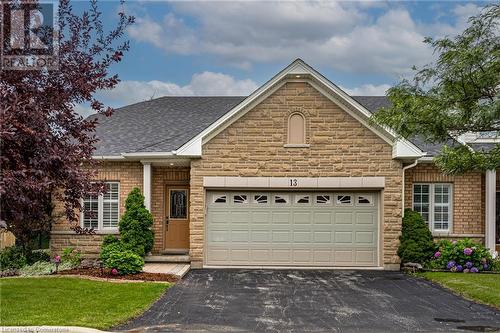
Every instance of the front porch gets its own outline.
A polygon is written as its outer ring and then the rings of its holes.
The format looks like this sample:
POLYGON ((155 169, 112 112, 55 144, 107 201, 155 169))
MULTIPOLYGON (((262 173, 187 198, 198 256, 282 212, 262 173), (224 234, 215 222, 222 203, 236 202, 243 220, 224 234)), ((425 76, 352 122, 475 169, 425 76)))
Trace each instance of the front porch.
MULTIPOLYGON (((189 213, 190 159, 169 159, 167 160, 147 160, 141 161, 143 168, 143 192, 145 199, 145 205, 152 213, 154 220, 153 228, 155 234, 154 245, 151 258, 162 258, 162 260, 152 260, 155 262, 174 262, 178 260, 170 260, 168 255, 176 255, 175 257, 189 258, 189 240, 190 236, 189 227, 190 222, 189 213)), ((180 260, 183 262, 189 262, 189 260, 180 260)))

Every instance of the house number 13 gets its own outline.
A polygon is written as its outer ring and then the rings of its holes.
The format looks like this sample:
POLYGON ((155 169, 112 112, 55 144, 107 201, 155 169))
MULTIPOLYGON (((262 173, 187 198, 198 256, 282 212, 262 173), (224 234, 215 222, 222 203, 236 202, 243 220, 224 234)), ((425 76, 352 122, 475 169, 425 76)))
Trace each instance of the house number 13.
POLYGON ((296 179, 291 179, 289 180, 290 184, 291 187, 295 187, 298 186, 298 180, 296 179))

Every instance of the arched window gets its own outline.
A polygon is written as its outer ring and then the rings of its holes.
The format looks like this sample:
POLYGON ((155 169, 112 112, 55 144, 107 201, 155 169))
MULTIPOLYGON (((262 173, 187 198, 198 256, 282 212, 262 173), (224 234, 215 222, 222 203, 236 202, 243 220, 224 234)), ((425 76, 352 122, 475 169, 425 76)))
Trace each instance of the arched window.
POLYGON ((288 144, 305 144, 305 119, 303 115, 299 113, 294 113, 289 116, 288 122, 288 144))

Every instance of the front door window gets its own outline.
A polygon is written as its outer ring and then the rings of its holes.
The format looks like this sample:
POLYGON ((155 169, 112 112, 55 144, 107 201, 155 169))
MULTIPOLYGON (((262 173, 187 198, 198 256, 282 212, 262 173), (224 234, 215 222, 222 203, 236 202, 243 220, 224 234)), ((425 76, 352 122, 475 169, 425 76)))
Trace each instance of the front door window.
POLYGON ((187 219, 187 190, 183 189, 171 189, 170 192, 170 215, 169 213, 171 219, 187 219))

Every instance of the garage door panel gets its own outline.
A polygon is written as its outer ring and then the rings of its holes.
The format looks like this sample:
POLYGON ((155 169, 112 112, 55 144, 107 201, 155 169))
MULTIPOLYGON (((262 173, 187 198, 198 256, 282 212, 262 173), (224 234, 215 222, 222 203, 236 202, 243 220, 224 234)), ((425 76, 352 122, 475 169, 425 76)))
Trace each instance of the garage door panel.
POLYGON ((293 212, 293 220, 292 220, 294 225, 310 225, 312 221, 311 220, 311 212, 307 211, 297 211, 293 212))
POLYGON ((346 244, 352 244, 353 240, 353 232, 351 231, 336 231, 335 233, 335 237, 334 242, 337 244, 345 245, 346 244))
POLYGON ((292 232, 288 231, 278 231, 274 230, 272 233, 272 241, 278 243, 290 243, 291 239, 290 234, 292 232))
POLYGON ((355 214, 356 218, 355 220, 357 225, 367 225, 374 226, 376 223, 376 215, 373 213, 375 212, 356 212, 355 214))
POLYGON ((313 263, 322 266, 330 266, 333 261, 333 251, 330 249, 317 249, 313 251, 313 263))
POLYGON ((231 242, 248 242, 249 240, 249 231, 247 230, 232 230, 231 233, 231 242))
POLYGON ((209 242, 214 243, 226 243, 230 241, 231 239, 229 234, 229 230, 213 230, 208 238, 209 242))
POLYGON ((352 225, 353 223, 353 216, 352 212, 335 212, 334 224, 339 225, 352 225))
POLYGON ((252 230, 251 235, 250 241, 252 242, 259 243, 268 243, 270 240, 270 234, 268 230, 252 230))
POLYGON ((311 241, 311 232, 309 231, 294 231, 293 234, 293 242, 298 243, 310 243, 311 241))
POLYGON ((373 247, 375 240, 375 233, 370 231, 359 231, 355 232, 355 242, 358 244, 368 245, 372 245, 373 247))
POLYGON ((332 241, 332 232, 328 231, 315 231, 314 234, 314 242, 317 243, 323 243, 330 244, 332 241))
POLYGON ((245 224, 249 224, 251 215, 250 211, 230 211, 230 215, 231 223, 235 224, 240 223, 245 224))
POLYGON ((271 258, 271 262, 282 263, 290 264, 292 263, 291 258, 291 250, 290 248, 286 248, 284 249, 273 249, 272 252, 271 258))
POLYGON ((291 213, 288 211, 273 211, 272 214, 272 224, 290 224, 291 222, 291 213))
POLYGON ((293 249, 293 263, 296 264, 303 264, 305 265, 311 263, 312 259, 312 250, 308 249, 293 249))
POLYGON ((314 224, 319 225, 331 225, 332 223, 332 212, 324 211, 315 211, 313 216, 314 224))
MULTIPOLYGON (((248 203, 227 203, 219 204, 212 201, 207 204, 206 247, 206 265, 260 265, 333 266, 377 266, 378 256, 378 219, 377 196, 374 192, 363 196, 371 199, 369 204, 359 203, 357 199, 360 195, 355 192, 339 196, 345 198, 351 196, 351 202, 336 202, 338 195, 334 192, 326 194, 322 192, 322 196, 330 196, 331 201, 327 204, 316 204, 316 194, 312 193, 301 194, 272 192, 262 193, 247 191, 248 203), (265 194, 270 199, 265 203, 255 202, 255 197, 261 198, 265 194), (298 203, 297 198, 307 197, 311 198, 309 203, 298 203), (275 203, 274 197, 284 198, 285 203, 275 203)), ((239 193, 228 191, 224 194, 229 198, 234 198, 239 193)))
POLYGON ((271 222, 271 218, 270 220, 271 213, 267 211, 252 211, 252 222, 255 224, 270 224, 271 222))
POLYGON ((375 261, 376 259, 376 249, 372 249, 362 250, 357 249, 356 252, 356 263, 359 264, 369 264, 375 261))

